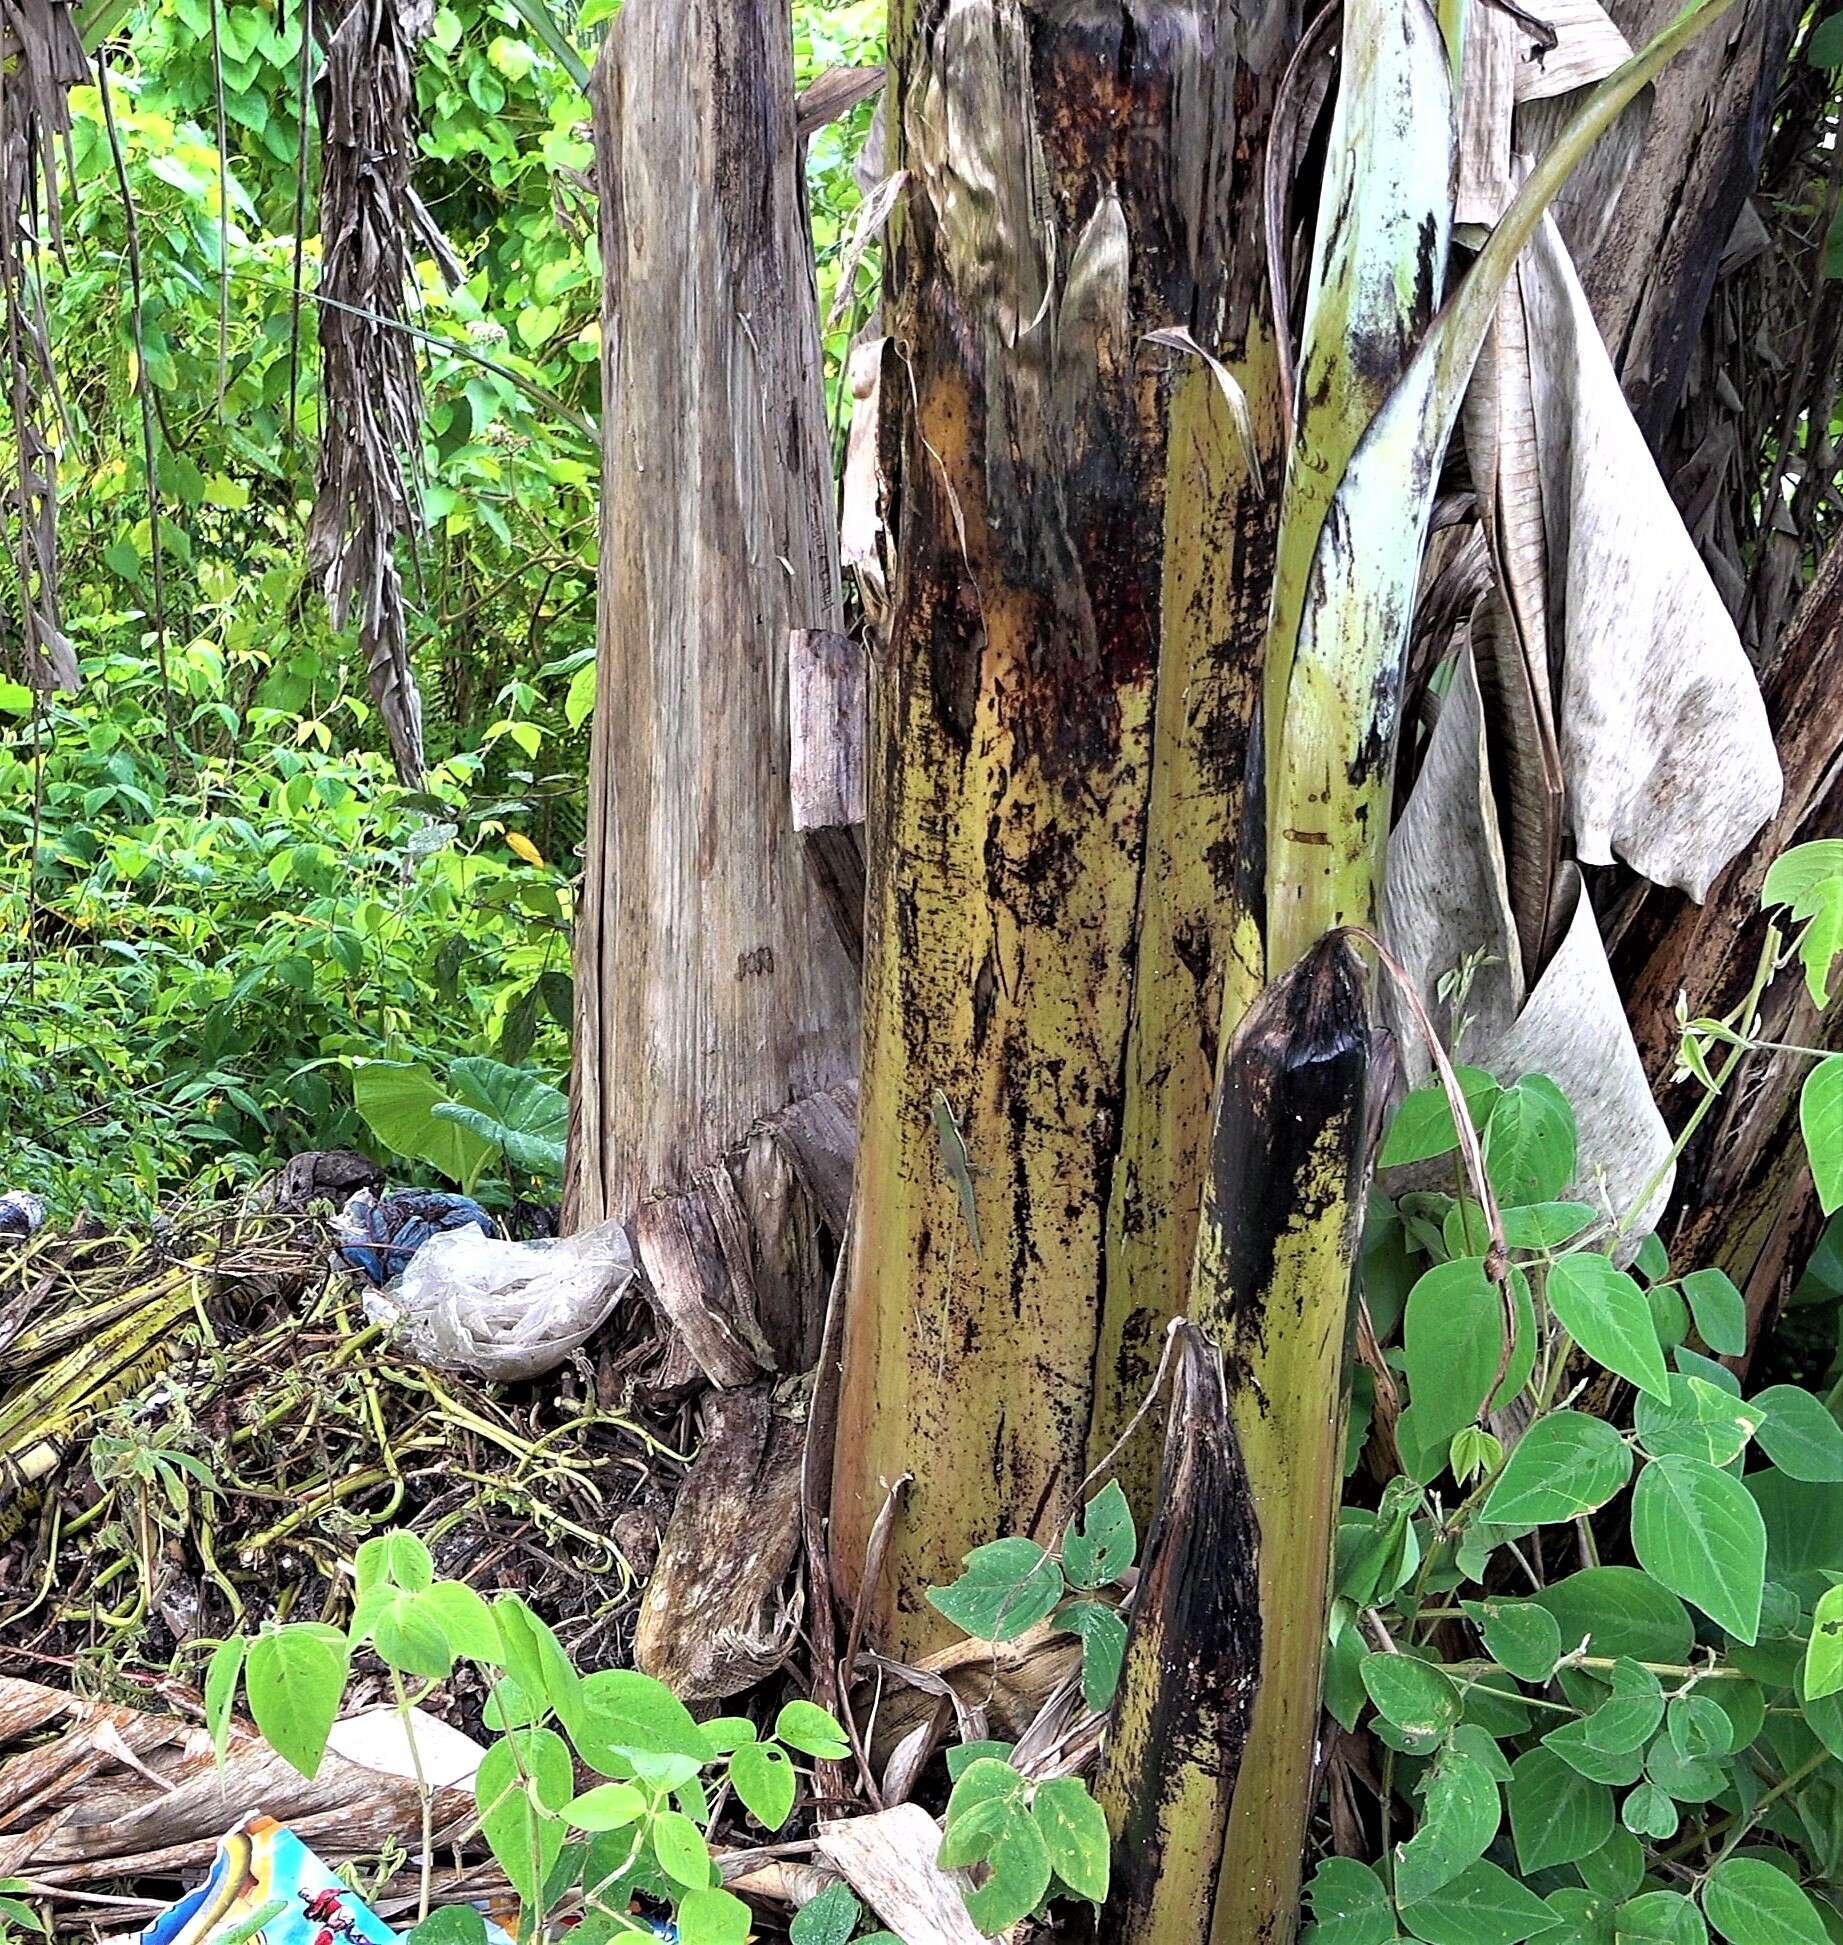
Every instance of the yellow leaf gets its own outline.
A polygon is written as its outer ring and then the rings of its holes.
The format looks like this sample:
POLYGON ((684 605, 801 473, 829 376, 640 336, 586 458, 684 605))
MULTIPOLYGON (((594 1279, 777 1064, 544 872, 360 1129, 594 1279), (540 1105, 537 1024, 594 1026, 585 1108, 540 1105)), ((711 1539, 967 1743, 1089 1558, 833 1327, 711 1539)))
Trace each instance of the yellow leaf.
POLYGON ((528 837, 519 832, 509 832, 506 836, 507 845, 520 859, 534 866, 542 867, 544 863, 541 853, 528 837))

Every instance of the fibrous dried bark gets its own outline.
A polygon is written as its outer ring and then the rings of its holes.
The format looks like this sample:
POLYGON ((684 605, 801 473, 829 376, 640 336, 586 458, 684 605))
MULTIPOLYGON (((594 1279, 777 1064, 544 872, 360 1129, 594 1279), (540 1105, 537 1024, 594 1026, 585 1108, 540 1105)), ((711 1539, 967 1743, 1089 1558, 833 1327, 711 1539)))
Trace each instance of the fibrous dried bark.
POLYGON ((405 782, 419 780, 424 762, 421 701, 408 645, 406 603, 397 549, 417 528, 412 479, 421 447, 422 393, 412 337, 404 328, 416 242, 433 249, 448 275, 460 273, 412 188, 415 49, 434 26, 434 0, 319 0, 310 15, 326 58, 314 91, 324 154, 319 207, 322 248, 319 319, 322 409, 316 496, 308 531, 309 562, 324 583, 336 626, 356 623, 373 700, 384 722, 398 774, 405 782))
POLYGON ((799 1540, 803 1428, 796 1414, 777 1405, 766 1385, 717 1395, 707 1403, 701 1450, 676 1500, 636 1622, 634 1661, 689 1702, 715 1701, 746 1691, 780 1665, 795 1643, 804 1604, 792 1572, 799 1540))
POLYGON ((4 304, 4 357, 14 465, 4 491, 18 606, 0 609, 0 668, 9 668, 34 689, 72 691, 79 685, 75 649, 63 630, 59 589, 57 471, 61 410, 37 259, 48 246, 63 249, 56 153, 70 130, 68 88, 87 79, 88 62, 67 0, 5 0, 0 6, 0 303, 4 304))

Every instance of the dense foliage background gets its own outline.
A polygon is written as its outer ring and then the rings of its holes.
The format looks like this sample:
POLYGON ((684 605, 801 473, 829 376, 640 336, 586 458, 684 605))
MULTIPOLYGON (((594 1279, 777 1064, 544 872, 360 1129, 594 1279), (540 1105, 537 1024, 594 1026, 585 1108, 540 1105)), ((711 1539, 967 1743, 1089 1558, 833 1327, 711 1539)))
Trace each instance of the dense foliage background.
MULTIPOLYGON (((469 273, 449 291, 430 260, 418 266, 419 340, 427 403, 421 548, 405 567, 432 769, 417 792, 396 786, 350 635, 334 631, 304 559, 316 432, 314 138, 302 163, 300 9, 260 0, 222 4, 215 62, 210 0, 154 0, 134 8, 109 46, 111 101, 137 217, 145 292, 140 345, 133 330, 126 219, 98 89, 74 91, 74 183, 65 183, 67 260, 42 265, 69 430, 60 466, 63 597, 84 686, 37 709, 25 687, 0 683, 0 1186, 40 1190, 60 1214, 208 1194, 294 1150, 363 1138, 350 1083, 356 1060, 498 1053, 561 1078, 567 1053, 568 929, 593 689, 598 273, 586 68, 614 5, 465 0, 440 7, 421 65, 418 189, 469 273), (133 381, 143 358, 156 404, 158 508, 151 520, 133 381), (297 247, 308 301, 293 303, 297 247)), ((851 169, 871 110, 817 135, 808 162, 823 295, 828 307, 859 197, 851 169)), ((796 7, 799 76, 880 57, 881 4, 796 7)), ((853 318, 845 314, 826 343, 833 396, 853 318)))

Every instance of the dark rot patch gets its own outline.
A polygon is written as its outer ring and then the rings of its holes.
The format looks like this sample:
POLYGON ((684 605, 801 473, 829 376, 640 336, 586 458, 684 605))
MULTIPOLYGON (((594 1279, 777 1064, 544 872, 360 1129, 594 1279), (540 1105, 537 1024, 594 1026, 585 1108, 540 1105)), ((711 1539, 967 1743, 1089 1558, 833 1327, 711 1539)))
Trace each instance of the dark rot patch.
POLYGON ((1245 1345, 1259 1340, 1272 1282, 1279 1238, 1321 1215, 1329 1199, 1350 1193, 1359 1175, 1370 1036, 1362 970, 1347 942, 1335 937, 1322 941, 1265 992, 1225 1053, 1221 1096, 1210 1160, 1213 1200, 1222 1224, 1224 1330, 1245 1345), (1342 1176, 1325 1179, 1326 1150, 1332 1144, 1342 1153, 1342 1176))
POLYGON ((1180 1334, 1175 1397, 1162 1465, 1160 1497, 1150 1530, 1121 1689, 1126 1708, 1099 1785, 1104 1802, 1124 1816, 1114 1851, 1114 1891, 1108 1908, 1118 1936, 1136 1936, 1161 1890, 1199 1901, 1197 1937, 1205 1937, 1218 1879, 1213 1857, 1226 1836, 1227 1811, 1245 1747, 1259 1675, 1262 1635, 1258 1582, 1259 1528, 1213 1353, 1201 1332, 1187 1325, 1180 1334), (1201 1882, 1176 1887, 1167 1882, 1167 1853, 1176 1839, 1201 1852, 1201 1882))

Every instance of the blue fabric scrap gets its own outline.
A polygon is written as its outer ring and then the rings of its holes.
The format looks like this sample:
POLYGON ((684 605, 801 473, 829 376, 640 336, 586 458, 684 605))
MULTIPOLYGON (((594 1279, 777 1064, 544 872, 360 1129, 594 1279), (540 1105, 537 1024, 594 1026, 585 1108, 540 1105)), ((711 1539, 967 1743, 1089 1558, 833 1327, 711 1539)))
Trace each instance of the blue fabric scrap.
POLYGON ((383 1286, 398 1276, 417 1250, 437 1233, 472 1226, 497 1239, 500 1232, 493 1218, 474 1199, 456 1192, 406 1189, 374 1197, 369 1190, 359 1190, 346 1203, 333 1225, 340 1258, 375 1286, 383 1286))

